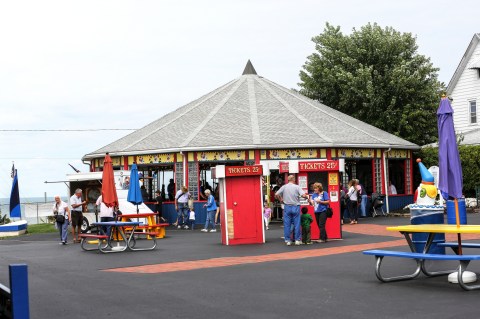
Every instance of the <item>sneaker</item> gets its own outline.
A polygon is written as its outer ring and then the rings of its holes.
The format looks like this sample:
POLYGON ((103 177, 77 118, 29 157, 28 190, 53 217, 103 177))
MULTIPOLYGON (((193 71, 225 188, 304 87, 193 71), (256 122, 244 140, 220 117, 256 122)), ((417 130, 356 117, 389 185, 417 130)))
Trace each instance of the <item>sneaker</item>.
POLYGON ((295 245, 297 246, 302 244, 302 242, 300 241, 295 241, 295 245))
POLYGON ((181 226, 179 225, 178 224, 177 229, 181 229, 181 226))
POLYGON ((186 225, 185 224, 184 229, 188 229, 190 228, 186 225))
POLYGON ((208 230, 207 229, 203 229, 200 231, 204 232, 208 232, 208 230))
POLYGON ((216 232, 216 229, 211 229, 210 232, 216 232))
POLYGON ((269 230, 269 227, 266 227, 266 230, 269 230))
POLYGON ((67 242, 65 241, 61 243, 64 245, 67 245, 67 242))
POLYGON ((314 244, 312 242, 308 242, 305 244, 309 245, 314 244))
POLYGON ((287 243, 286 241, 286 244, 287 246, 291 246, 292 243, 288 241, 287 243))

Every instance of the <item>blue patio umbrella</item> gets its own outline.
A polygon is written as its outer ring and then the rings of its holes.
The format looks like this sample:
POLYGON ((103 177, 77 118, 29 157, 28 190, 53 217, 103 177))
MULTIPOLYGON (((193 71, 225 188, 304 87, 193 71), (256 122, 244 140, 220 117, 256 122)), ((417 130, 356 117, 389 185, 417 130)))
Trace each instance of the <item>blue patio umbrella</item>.
POLYGON ((143 203, 143 199, 139 183, 139 177, 137 165, 134 162, 131 168, 129 189, 128 190, 127 201, 135 205, 137 205, 137 213, 138 215, 139 211, 138 205, 139 205, 143 203))
MULTIPOLYGON (((463 177, 461 164, 457 145, 453 119, 453 110, 447 97, 443 95, 437 112, 438 132, 439 142, 438 140, 439 170, 439 181, 438 188, 449 197, 454 197, 456 222, 457 227, 460 227, 460 221, 458 209, 458 198, 462 198, 463 181, 463 177)), ((459 233, 458 237, 459 243, 459 251, 461 254, 461 238, 459 233)))

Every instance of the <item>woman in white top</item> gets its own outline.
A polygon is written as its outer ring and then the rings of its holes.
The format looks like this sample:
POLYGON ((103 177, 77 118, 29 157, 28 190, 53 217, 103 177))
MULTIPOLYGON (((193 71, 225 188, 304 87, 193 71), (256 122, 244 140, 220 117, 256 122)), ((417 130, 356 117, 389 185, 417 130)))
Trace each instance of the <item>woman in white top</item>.
POLYGON ((67 203, 62 201, 59 195, 54 195, 55 202, 52 208, 54 215, 56 219, 56 228, 59 229, 61 242, 60 244, 66 245, 67 243, 68 230, 69 220, 71 220, 70 215, 70 211, 67 203), (58 218, 57 216, 63 216, 63 218, 61 217, 58 218), (63 222, 60 220, 63 219, 63 222))
POLYGON ((358 222, 358 200, 357 187, 357 183, 355 179, 352 179, 348 184, 348 191, 346 195, 347 199, 347 205, 350 218, 350 224, 357 224, 358 222))

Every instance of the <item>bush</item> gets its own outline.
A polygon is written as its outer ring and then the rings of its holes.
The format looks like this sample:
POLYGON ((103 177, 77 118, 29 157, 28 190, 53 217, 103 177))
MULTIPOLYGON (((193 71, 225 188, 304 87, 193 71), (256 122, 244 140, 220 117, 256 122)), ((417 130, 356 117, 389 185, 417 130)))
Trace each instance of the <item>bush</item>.
MULTIPOLYGON (((463 177, 463 192, 466 197, 475 197, 475 187, 480 185, 480 145, 459 145, 459 153, 462 167, 463 177)), ((422 149, 418 154, 424 164, 427 168, 431 166, 438 166, 438 147, 427 147, 422 149)), ((414 175, 418 177, 418 174, 414 175)))

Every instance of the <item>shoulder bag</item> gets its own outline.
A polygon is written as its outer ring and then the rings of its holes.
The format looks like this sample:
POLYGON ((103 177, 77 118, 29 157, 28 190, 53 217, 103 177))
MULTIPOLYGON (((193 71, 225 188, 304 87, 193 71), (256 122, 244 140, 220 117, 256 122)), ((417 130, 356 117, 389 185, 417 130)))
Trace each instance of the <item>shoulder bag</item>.
POLYGON ((57 214, 55 217, 56 222, 60 224, 63 224, 65 221, 65 217, 66 216, 62 215, 57 214))

